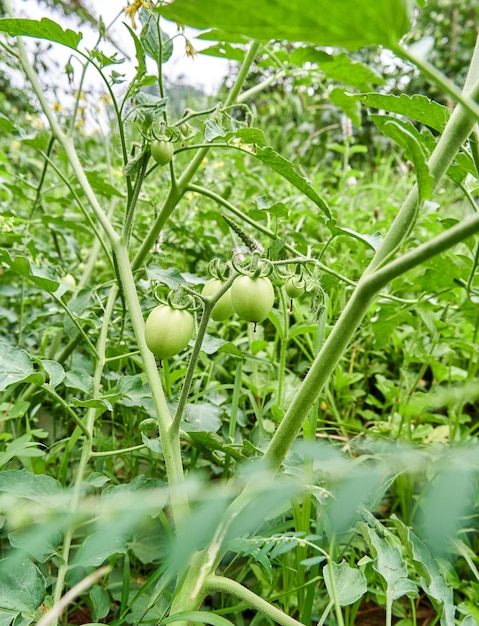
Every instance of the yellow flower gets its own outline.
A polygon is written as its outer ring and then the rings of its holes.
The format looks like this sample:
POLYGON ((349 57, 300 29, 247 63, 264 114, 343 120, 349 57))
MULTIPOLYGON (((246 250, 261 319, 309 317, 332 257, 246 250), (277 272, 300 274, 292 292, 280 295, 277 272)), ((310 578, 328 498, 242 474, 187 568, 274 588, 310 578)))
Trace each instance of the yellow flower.
POLYGON ((124 9, 126 17, 130 17, 133 29, 137 28, 135 17, 137 13, 142 7, 148 10, 150 7, 150 0, 133 0, 135 1, 124 9))

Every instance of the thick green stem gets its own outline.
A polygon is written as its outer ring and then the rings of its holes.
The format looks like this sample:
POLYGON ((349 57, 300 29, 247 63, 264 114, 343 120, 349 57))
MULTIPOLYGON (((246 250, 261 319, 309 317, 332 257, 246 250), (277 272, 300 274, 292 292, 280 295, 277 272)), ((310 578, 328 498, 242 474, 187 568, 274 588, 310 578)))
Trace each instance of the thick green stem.
MULTIPOLYGON (((373 298, 388 282, 406 271, 479 231, 479 219, 476 215, 380 269, 378 269, 393 253, 410 230, 410 222, 414 217, 417 204, 417 186, 415 185, 405 202, 378 252, 362 278, 358 283, 348 303, 316 358, 271 441, 267 449, 264 457, 269 466, 275 469, 279 468, 323 388, 347 347, 354 333, 364 317, 373 298)), ((434 176, 436 185, 449 166, 476 123, 475 118, 459 104, 452 115, 441 138, 429 160, 430 170, 434 176)), ((472 97, 479 97, 479 83, 469 92, 472 97)))
MULTIPOLYGON (((113 248, 117 262, 125 300, 131 320, 151 391, 157 417, 169 485, 176 488, 183 480, 183 469, 179 439, 172 440, 167 434, 172 420, 161 383, 155 358, 147 346, 145 338, 143 315, 131 266, 127 247, 120 243, 113 248)), ((175 523, 179 522, 188 511, 187 503, 178 489, 172 489, 172 506, 175 523)))
POLYGON ((236 597, 272 620, 283 626, 304 626, 299 622, 239 583, 229 578, 219 576, 211 575, 206 580, 203 588, 206 593, 223 592, 236 597))

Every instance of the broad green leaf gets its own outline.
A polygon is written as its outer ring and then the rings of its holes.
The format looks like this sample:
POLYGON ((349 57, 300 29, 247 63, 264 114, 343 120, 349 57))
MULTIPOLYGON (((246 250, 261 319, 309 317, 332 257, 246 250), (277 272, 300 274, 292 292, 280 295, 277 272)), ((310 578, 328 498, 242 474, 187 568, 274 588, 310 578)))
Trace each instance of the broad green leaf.
POLYGON ((438 563, 432 555, 428 547, 417 536, 413 531, 394 515, 391 518, 396 528, 402 544, 405 548, 410 561, 414 566, 420 578, 420 584, 434 605, 441 613, 441 626, 454 626, 455 622, 454 618, 455 610, 453 588, 448 586, 445 578, 439 567, 438 563))
POLYGON ((0 342, 0 391, 4 390, 10 385, 21 382, 32 382, 41 383, 43 380, 43 376, 35 371, 32 360, 26 350, 18 349, 4 342, 0 342))
POLYGON ((374 93, 363 93, 365 94, 353 95, 350 97, 359 99, 360 102, 366 106, 383 110, 387 112, 399 114, 426 125, 440 132, 443 131, 450 117, 450 112, 448 108, 422 95, 416 95, 410 96, 402 93, 400 96, 374 93))
POLYGON ((202 351, 209 355, 216 353, 221 347, 227 343, 226 341, 218 337, 213 336, 208 334, 206 334, 202 343, 201 348, 202 351))
POLYGON ((0 467, 7 464, 12 459, 16 457, 39 457, 44 455, 44 451, 39 448, 40 443, 31 440, 31 434, 24 434, 7 443, 5 450, 0 452, 0 467))
POLYGON ((140 10, 140 20, 143 26, 140 37, 145 53, 157 63, 160 59, 161 54, 161 63, 166 63, 170 58, 173 52, 173 43, 168 34, 161 30, 153 14, 145 10, 140 10))
POLYGON ((160 624, 167 624, 180 621, 183 622, 190 622, 204 624, 209 624, 212 626, 234 626, 234 623, 221 616, 205 610, 203 611, 184 611, 180 612, 161 620, 160 624))
POLYGON ((48 266, 42 267, 38 267, 26 257, 19 255, 13 257, 5 250, 0 250, 0 261, 8 266, 9 269, 30 280, 42 289, 50 293, 54 292, 59 288, 60 283, 55 273, 54 269, 48 266))
POLYGON ((46 587, 44 578, 39 570, 28 558, 18 559, 13 557, 0 560, 0 614, 6 612, 11 611, 28 615, 34 614, 44 600, 46 587))
POLYGON ((99 567, 105 560, 114 555, 125 554, 127 550, 127 539, 117 532, 116 527, 116 520, 111 520, 109 528, 104 528, 100 531, 88 535, 76 554, 74 564, 78 566, 87 567, 99 567))
POLYGON ((381 237, 379 232, 377 232, 372 235, 367 235, 359 233, 351 229, 344 227, 339 226, 336 224, 336 220, 332 219, 327 221, 326 225, 333 235, 344 235, 358 240, 365 244, 369 247, 375 251, 378 249, 381 243, 381 237))
POLYGON ((384 583, 387 603, 391 606, 393 601, 400 598, 405 595, 417 594, 417 588, 414 582, 409 580, 407 566, 404 560, 399 547, 390 537, 381 538, 373 528, 367 527, 366 531, 375 559, 373 563, 373 567, 383 579, 384 583))
POLYGON ((245 55, 245 51, 243 48, 237 47, 225 42, 210 46, 201 50, 200 54, 207 56, 229 59, 230 60, 241 62, 244 60, 245 55))
POLYGON ((203 448, 209 450, 221 451, 230 456, 238 460, 244 458, 243 456, 234 445, 225 444, 222 438, 215 432, 189 431, 189 436, 194 443, 199 448, 203 448))
POLYGON ((407 150, 410 159, 414 165, 417 179, 419 194, 419 202, 422 203, 431 197, 434 182, 434 178, 430 173, 425 154, 420 143, 417 140, 415 136, 394 120, 390 118, 383 127, 386 134, 395 141, 398 145, 407 150))
POLYGON ((22 470, 6 470, 0 473, 0 492, 8 493, 17 497, 32 500, 41 504, 54 505, 57 503, 57 499, 62 493, 62 488, 60 483, 55 479, 46 475, 36 475, 24 469, 22 470))
POLYGON ((328 96, 328 99, 342 110, 346 116, 350 118, 353 123, 357 128, 361 127, 361 107, 360 103, 353 99, 342 89, 338 88, 333 88, 328 96))
POLYGON ((96 193, 104 196, 108 198, 114 197, 123 198, 124 196, 120 189, 117 188, 107 182, 107 178, 104 172, 100 172, 93 170, 85 170, 85 173, 91 186, 96 193))
POLYGON ((216 29, 211 29, 197 35, 196 39, 208 41, 226 42, 228 43, 245 44, 249 41, 248 37, 240 35, 236 35, 223 31, 216 29))
POLYGON ((12 133, 15 129, 16 128, 12 121, 5 116, 4 115, 0 115, 0 130, 5 133, 12 133))
POLYGON ((251 38, 268 41, 272 39, 315 43, 322 46, 344 47, 354 49, 372 44, 395 47, 400 38, 409 30, 411 3, 404 0, 391 0, 373 3, 363 0, 343 0, 339 2, 324 0, 309 3, 302 0, 291 0, 287 3, 277 0, 243 0, 240 4, 235 0, 209 0, 206 6, 196 0, 177 0, 173 3, 159 8, 160 13, 166 18, 183 24, 201 29, 218 28, 232 35, 245 35, 251 38))
POLYGON ((80 390, 88 394, 91 394, 93 390, 93 377, 84 370, 76 370, 67 372, 64 379, 64 383, 66 387, 80 390))
POLYGON ((221 426, 221 421, 220 417, 222 412, 221 408, 210 403, 202 402, 194 404, 187 404, 184 415, 184 419, 182 423, 182 427, 185 431, 204 432, 217 432, 221 426))
POLYGON ((302 46, 295 49, 291 56, 291 62, 298 65, 303 65, 306 63, 316 64, 321 72, 328 78, 336 82, 351 86, 361 91, 365 91, 373 85, 384 84, 385 80, 375 71, 370 67, 363 63, 353 60, 349 55, 344 52, 337 54, 330 54, 313 46, 302 46))
POLYGON ((82 33, 76 33, 70 29, 64 30, 55 22, 47 18, 42 18, 40 21, 28 19, 12 18, 4 18, 0 20, 0 31, 6 33, 11 36, 20 36, 33 37, 37 39, 43 39, 62 44, 68 47, 76 50, 82 38, 82 33))
POLYGON ((253 155, 273 169, 315 203, 327 217, 331 217, 329 209, 325 202, 316 192, 308 180, 297 172, 292 163, 283 157, 270 147, 259 147, 253 155))
POLYGON ((63 366, 59 363, 52 360, 42 359, 41 364, 47 374, 49 378, 49 385, 53 388, 57 387, 63 380, 65 376, 65 372, 63 366))
POLYGON ((337 599, 340 606, 347 606, 352 604, 361 598, 367 591, 367 581, 366 577, 362 571, 352 567, 344 560, 339 564, 332 562, 330 565, 326 564, 323 568, 323 574, 326 587, 331 600, 337 599), (330 567, 333 571, 334 581, 334 593, 330 573, 330 567))
POLYGON ((29 554, 32 558, 41 563, 44 563, 53 556, 56 555, 63 538, 63 532, 69 523, 65 516, 63 519, 57 519, 32 524, 26 528, 11 532, 8 536, 11 546, 29 554))
POLYGON ((94 585, 91 589, 89 593, 90 598, 92 602, 93 608, 92 618, 96 621, 105 618, 108 614, 110 612, 111 598, 107 590, 103 587, 99 585, 94 585))

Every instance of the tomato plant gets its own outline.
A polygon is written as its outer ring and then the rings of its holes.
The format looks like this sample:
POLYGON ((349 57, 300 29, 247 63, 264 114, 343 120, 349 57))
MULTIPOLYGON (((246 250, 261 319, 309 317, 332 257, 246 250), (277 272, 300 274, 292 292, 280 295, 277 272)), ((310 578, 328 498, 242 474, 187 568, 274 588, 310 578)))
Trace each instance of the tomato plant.
POLYGON ((305 289, 305 284, 303 278, 298 275, 288 277, 285 283, 285 291, 289 298, 296 298, 300 296, 304 293, 305 289))
POLYGON ((234 282, 231 289, 231 297, 233 306, 236 313, 243 319, 247 321, 260 322, 267 318, 274 304, 274 288, 269 278, 265 277, 252 277, 244 275, 237 278, 234 282))
MULTIPOLYGON (((221 321, 231 317, 234 311, 231 295, 231 288, 222 295, 218 301, 214 306, 211 313, 211 318, 216 321, 221 321)), ((212 278, 205 285, 201 293, 206 296, 214 296, 220 290, 224 283, 220 279, 212 278)))
POLYGON ((150 147, 152 156, 157 163, 162 166, 167 164, 170 162, 174 152, 174 147, 171 141, 164 139, 160 139, 153 142, 150 147))
POLYGON ((146 321, 145 328, 145 337, 147 345, 151 352, 161 359, 167 358, 175 355, 182 351, 187 345, 193 335, 194 327, 194 319, 191 313, 183 309, 176 309, 168 305, 159 305, 150 312, 146 321))

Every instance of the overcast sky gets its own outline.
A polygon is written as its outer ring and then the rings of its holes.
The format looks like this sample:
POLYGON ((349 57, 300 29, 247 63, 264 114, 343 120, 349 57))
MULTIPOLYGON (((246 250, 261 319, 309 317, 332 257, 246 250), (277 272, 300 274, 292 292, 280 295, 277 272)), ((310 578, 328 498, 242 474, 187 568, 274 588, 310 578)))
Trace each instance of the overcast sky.
MULTIPOLYGON (((170 80, 176 81, 183 75, 186 82, 202 88, 209 94, 214 95, 228 70, 228 64, 225 60, 199 54, 193 59, 186 57, 183 39, 179 38, 175 40, 174 55, 165 66, 165 74, 170 80)), ((110 25, 127 3, 127 0, 89 0, 84 4, 89 6, 91 13, 97 16, 101 15, 105 24, 110 25)), ((35 0, 11 0, 12 7, 16 16, 37 19, 48 17, 58 20, 58 14, 53 14, 42 4, 35 0)), ((112 26, 111 35, 123 54, 129 55, 134 63, 134 47, 129 34, 122 22, 131 23, 123 14, 112 26)), ((96 40, 97 35, 93 29, 84 28, 82 45, 86 47, 92 46, 96 40)), ((195 39, 197 33, 191 29, 185 32, 197 51, 206 47, 210 44, 195 39)), ((176 24, 163 21, 162 28, 171 35, 175 34, 177 30, 176 24)), ((62 25, 77 31, 78 26, 62 18, 62 25)), ((103 49, 109 55, 114 49, 109 50, 103 49)), ((126 67, 122 66, 121 72, 125 72, 126 67)), ((130 70, 133 71, 133 63, 130 70)))

